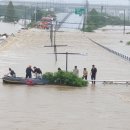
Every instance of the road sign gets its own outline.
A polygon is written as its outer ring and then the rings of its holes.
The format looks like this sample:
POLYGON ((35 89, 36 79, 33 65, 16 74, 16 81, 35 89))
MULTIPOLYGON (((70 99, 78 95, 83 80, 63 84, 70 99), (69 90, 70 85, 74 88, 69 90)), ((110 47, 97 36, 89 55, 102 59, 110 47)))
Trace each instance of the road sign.
POLYGON ((85 13, 85 8, 75 8, 75 14, 81 15, 85 13))

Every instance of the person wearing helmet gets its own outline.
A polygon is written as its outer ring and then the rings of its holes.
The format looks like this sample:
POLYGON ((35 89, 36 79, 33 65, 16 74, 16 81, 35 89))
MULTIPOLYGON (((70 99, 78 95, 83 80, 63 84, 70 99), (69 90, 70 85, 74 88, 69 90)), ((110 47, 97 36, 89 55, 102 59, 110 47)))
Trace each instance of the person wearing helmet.
POLYGON ((32 73, 33 71, 30 64, 26 69, 26 78, 32 78, 32 73))

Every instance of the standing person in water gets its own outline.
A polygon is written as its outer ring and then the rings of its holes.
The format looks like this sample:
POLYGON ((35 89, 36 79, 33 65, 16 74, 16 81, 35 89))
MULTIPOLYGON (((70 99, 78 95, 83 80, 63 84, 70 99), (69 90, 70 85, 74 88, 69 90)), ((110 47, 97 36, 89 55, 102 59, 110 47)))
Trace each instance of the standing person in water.
POLYGON ((97 69, 94 64, 93 66, 92 64, 91 75, 92 84, 95 84, 96 75, 97 71, 97 69))
POLYGON ((84 68, 83 71, 83 78, 82 76, 83 79, 87 80, 88 72, 86 68, 84 68))
POLYGON ((79 71, 76 65, 73 70, 73 74, 77 76, 79 76, 79 71))

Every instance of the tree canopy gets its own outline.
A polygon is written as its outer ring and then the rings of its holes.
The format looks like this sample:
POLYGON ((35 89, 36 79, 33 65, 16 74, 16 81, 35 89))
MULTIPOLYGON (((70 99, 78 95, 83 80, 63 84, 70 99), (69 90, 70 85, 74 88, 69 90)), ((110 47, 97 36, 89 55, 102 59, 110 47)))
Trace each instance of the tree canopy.
MULTIPOLYGON (((87 24, 87 28, 85 28, 85 31, 92 32, 92 31, 107 25, 124 25, 124 20, 117 16, 111 16, 107 14, 98 12, 94 9, 92 9, 88 14, 87 21, 88 22, 84 24, 87 24)), ((127 20, 125 20, 125 25, 130 26, 130 22, 127 20)))
POLYGON ((16 19, 15 15, 15 11, 12 1, 9 1, 9 3, 6 10, 5 21, 8 22, 14 22, 16 19))

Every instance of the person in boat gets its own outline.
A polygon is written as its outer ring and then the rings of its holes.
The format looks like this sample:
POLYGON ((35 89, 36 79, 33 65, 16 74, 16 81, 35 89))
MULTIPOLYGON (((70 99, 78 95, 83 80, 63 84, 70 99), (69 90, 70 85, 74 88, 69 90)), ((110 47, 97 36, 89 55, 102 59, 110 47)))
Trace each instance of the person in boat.
POLYGON ((73 70, 73 74, 77 76, 79 76, 79 71, 76 65, 73 70))
POLYGON ((94 64, 93 66, 92 64, 91 75, 92 84, 95 84, 96 75, 97 71, 97 69, 94 64))
POLYGON ((12 77, 16 77, 16 73, 14 71, 14 69, 13 71, 10 67, 9 69, 9 73, 6 75, 10 75, 12 77))
POLYGON ((5 33, 1 35, 4 36, 7 38, 9 36, 5 33))
POLYGON ((30 64, 26 69, 26 78, 32 78, 32 73, 33 71, 30 64))
POLYGON ((35 73, 35 78, 42 78, 42 73, 41 69, 34 66, 33 68, 33 70, 34 68, 33 73, 35 73))
POLYGON ((83 75, 82 79, 83 79, 87 80, 88 72, 86 68, 84 68, 83 71, 83 75))

